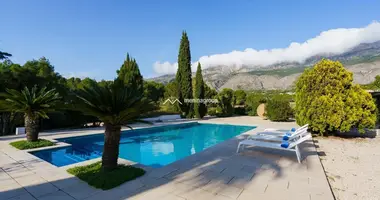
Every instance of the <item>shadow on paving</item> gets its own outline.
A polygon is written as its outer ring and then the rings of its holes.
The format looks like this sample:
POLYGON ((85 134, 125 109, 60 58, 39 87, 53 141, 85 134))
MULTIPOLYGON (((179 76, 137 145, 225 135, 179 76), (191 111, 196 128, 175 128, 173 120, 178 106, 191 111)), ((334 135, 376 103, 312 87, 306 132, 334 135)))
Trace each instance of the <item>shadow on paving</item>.
POLYGON ((212 199, 218 195, 227 199, 236 199, 242 194, 243 190, 249 191, 253 194, 256 192, 263 193, 269 190, 274 193, 274 188, 269 188, 267 182, 274 182, 278 185, 283 186, 285 190, 293 186, 289 184, 288 178, 290 172, 292 176, 299 171, 304 172, 314 166, 307 163, 306 159, 311 156, 316 156, 312 141, 308 141, 302 145, 302 156, 304 160, 302 164, 298 163, 294 152, 280 151, 261 148, 246 148, 244 152, 237 154, 235 153, 239 139, 234 138, 216 145, 196 154, 190 156, 161 168, 154 169, 137 164, 136 166, 146 169, 147 173, 143 176, 135 180, 127 182, 116 188, 105 191, 93 188, 75 177, 54 177, 58 175, 45 173, 40 169, 31 161, 20 162, 14 165, 26 166, 29 170, 36 171, 43 179, 39 181, 33 180, 28 180, 27 176, 34 176, 29 174, 9 180, 2 177, 3 173, 12 174, 12 168, 4 167, 1 175, 1 182, 5 181, 9 181, 9 188, 1 188, 0 199, 7 199, 19 196, 27 196, 31 199, 82 199, 101 200, 106 199, 110 200, 129 199, 196 199, 199 197, 212 199), (21 188, 15 188, 15 183, 27 187, 21 188), (25 186, 34 182, 37 183, 30 186, 25 186))

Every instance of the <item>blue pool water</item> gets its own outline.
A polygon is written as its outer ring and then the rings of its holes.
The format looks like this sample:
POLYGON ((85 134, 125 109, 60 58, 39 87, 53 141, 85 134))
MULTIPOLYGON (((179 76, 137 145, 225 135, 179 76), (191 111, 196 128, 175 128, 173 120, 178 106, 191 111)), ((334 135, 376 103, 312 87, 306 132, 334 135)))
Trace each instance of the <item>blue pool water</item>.
MULTIPOLYGON (((157 127, 123 131, 121 135, 119 153, 119 157, 153 167, 161 167, 190 155, 201 151, 216 144, 231 138, 256 127, 250 126, 222 125, 214 124, 189 123, 157 127)), ((103 134, 96 134, 96 135, 77 137, 66 138, 60 139, 60 141, 71 144, 71 147, 67 147, 31 152, 34 155, 57 166, 63 166, 95 158, 101 157, 103 149, 104 138, 103 134)))

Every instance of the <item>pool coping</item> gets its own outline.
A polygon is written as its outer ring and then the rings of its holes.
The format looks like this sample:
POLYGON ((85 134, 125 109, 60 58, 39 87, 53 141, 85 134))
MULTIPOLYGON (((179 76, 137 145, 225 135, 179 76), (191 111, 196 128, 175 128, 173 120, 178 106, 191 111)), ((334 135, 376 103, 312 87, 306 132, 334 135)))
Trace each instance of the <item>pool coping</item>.
MULTIPOLYGON (((34 152, 62 148, 73 146, 70 144, 58 140, 60 139, 91 136, 93 135, 104 134, 99 131, 91 133, 76 133, 79 135, 73 136, 67 136, 64 134, 50 135, 43 138, 53 142, 56 144, 52 146, 38 148, 23 150, 19 150, 25 152, 34 157, 34 158, 47 163, 53 167, 66 170, 74 167, 88 165, 100 161, 101 157, 90 159, 88 160, 59 167, 36 156, 31 153, 34 152), (53 137, 54 139, 50 138, 44 138, 46 137, 53 137)), ((185 159, 190 156, 193 156, 215 146, 229 141, 234 139, 238 139, 245 135, 249 135, 249 133, 255 130, 258 126, 256 125, 235 123, 215 122, 200 121, 192 120, 194 121, 189 121, 166 124, 153 124, 152 126, 142 127, 135 127, 131 130, 151 129, 157 128, 161 127, 174 126, 181 124, 190 124, 194 123, 205 124, 231 125, 240 126, 249 126, 254 128, 248 131, 247 131, 235 136, 216 144, 205 149, 200 152, 195 153, 161 167, 160 168, 170 165, 174 164, 179 161, 185 159)), ((157 169, 143 164, 119 157, 118 160, 121 164, 132 165, 137 166, 144 169, 144 170, 149 171, 157 169)), ((132 131, 129 129, 125 129, 125 128, 121 131, 132 131)), ((15 138, 16 140, 20 138, 15 138)))

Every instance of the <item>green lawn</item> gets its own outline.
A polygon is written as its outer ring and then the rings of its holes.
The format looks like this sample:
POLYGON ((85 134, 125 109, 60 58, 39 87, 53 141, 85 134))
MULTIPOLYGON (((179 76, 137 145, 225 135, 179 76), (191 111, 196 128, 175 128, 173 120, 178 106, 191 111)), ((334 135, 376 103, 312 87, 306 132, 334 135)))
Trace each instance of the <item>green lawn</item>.
POLYGON ((72 174, 76 176, 80 179, 86 182, 93 187, 98 188, 105 190, 111 189, 120 185, 128 181, 133 180, 145 174, 145 172, 143 169, 130 166, 123 165, 119 165, 118 168, 112 171, 103 171, 101 168, 101 162, 97 162, 89 165, 71 168, 67 170, 70 174, 72 174))
POLYGON ((55 143, 48 140, 40 139, 38 141, 34 142, 30 142, 26 140, 15 141, 15 142, 10 143, 10 145, 16 148, 21 150, 37 148, 50 146, 54 146, 55 144, 55 143))

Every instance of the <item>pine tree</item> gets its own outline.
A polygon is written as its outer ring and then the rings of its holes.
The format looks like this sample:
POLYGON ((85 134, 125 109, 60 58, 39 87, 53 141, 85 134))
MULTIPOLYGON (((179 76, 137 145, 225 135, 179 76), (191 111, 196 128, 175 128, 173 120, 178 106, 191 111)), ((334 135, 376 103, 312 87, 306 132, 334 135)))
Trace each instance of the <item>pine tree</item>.
POLYGON ((188 41, 187 33, 184 31, 182 34, 179 51, 178 60, 178 68, 176 76, 178 100, 183 104, 179 104, 180 109, 182 113, 182 116, 189 118, 193 118, 193 104, 184 102, 184 99, 192 99, 192 89, 191 66, 191 57, 189 39, 188 41))
MULTIPOLYGON (((195 80, 195 99, 204 99, 205 97, 205 90, 203 78, 202 74, 201 65, 202 64, 198 63, 195 80)), ((207 109, 205 104, 203 103, 197 103, 194 105, 194 109, 195 115, 197 118, 203 118, 207 112, 207 109)))
POLYGON ((0 51, 0 60, 7 59, 9 59, 7 58, 12 56, 12 54, 8 54, 10 53, 0 51))
POLYGON ((117 76, 117 81, 121 81, 119 82, 123 84, 132 90, 137 91, 137 94, 143 94, 143 78, 141 74, 140 73, 139 67, 135 59, 133 59, 128 53, 127 56, 123 64, 120 69, 121 70, 117 70, 118 78, 117 76))

